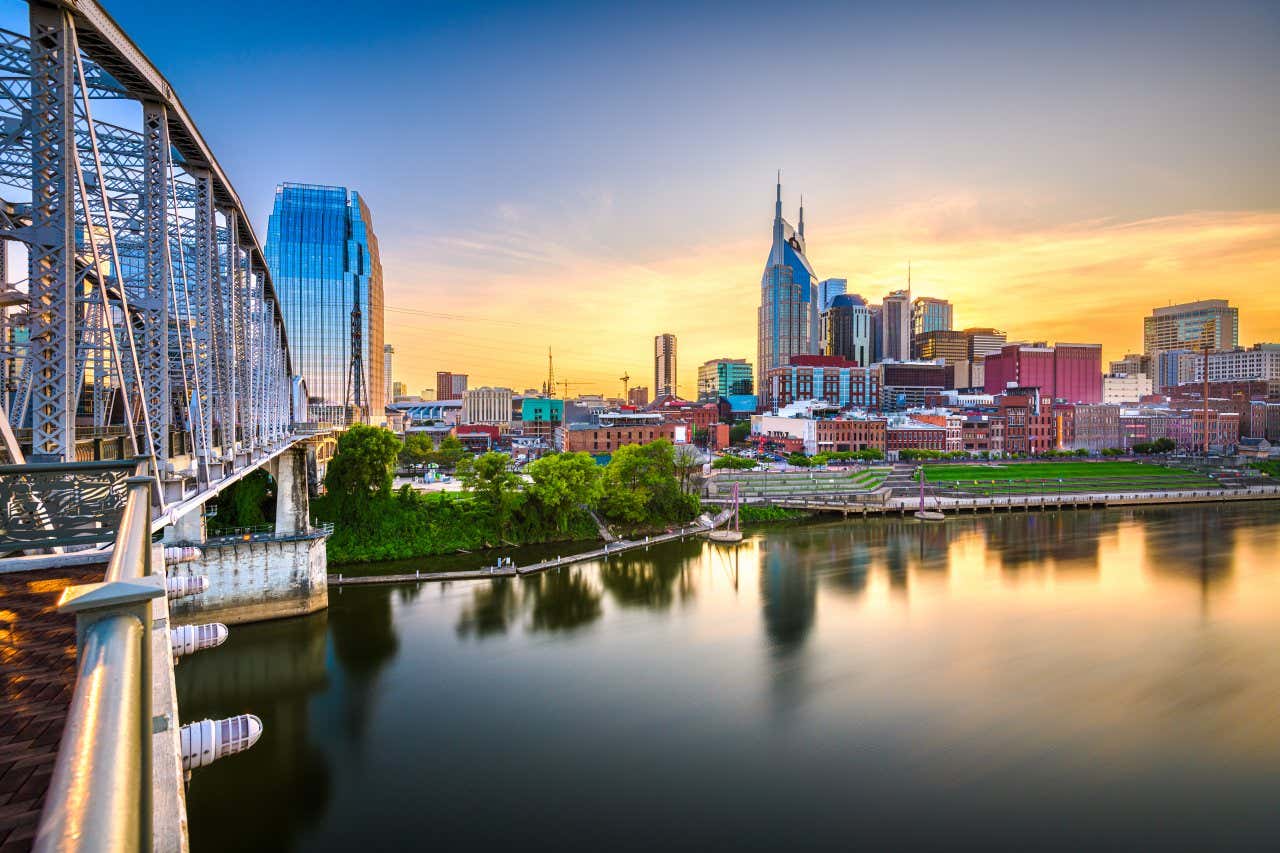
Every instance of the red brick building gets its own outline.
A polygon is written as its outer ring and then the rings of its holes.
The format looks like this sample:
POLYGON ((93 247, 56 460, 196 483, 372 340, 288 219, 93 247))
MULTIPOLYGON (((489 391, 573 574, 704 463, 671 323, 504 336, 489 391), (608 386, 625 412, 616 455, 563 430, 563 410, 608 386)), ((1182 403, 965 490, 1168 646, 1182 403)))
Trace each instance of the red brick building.
POLYGON ((890 423, 886 429, 886 450, 892 452, 907 449, 921 449, 945 451, 947 446, 947 428, 912 420, 890 423))
POLYGON ((815 421, 815 429, 818 452, 843 452, 873 449, 882 451, 886 450, 886 420, 872 418, 866 419, 836 418, 815 421))
POLYGON ((665 439, 678 443, 687 443, 691 437, 692 426, 684 421, 665 421, 659 424, 630 424, 610 426, 588 427, 575 426, 557 429, 557 449, 566 452, 586 452, 594 455, 612 453, 622 446, 631 444, 644 445, 660 439, 665 439))

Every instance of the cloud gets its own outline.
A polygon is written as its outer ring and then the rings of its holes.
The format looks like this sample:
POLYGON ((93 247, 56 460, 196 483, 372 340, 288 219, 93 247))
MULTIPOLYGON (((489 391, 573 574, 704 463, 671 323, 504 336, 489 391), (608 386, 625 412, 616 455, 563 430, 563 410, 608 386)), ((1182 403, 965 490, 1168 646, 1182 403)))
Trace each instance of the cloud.
MULTIPOLYGON (((601 189, 583 195, 572 205, 536 221, 505 204, 491 233, 443 235, 411 253, 427 262, 386 264, 404 286, 388 291, 387 305, 447 312, 461 318, 435 320, 389 311, 386 338, 397 346, 396 376, 416 388, 427 384, 437 368, 471 372, 473 384, 536 386, 545 375, 546 347, 555 349, 557 377, 581 382, 581 390, 621 391, 617 377, 630 372, 634 384, 652 383, 652 338, 660 332, 675 332, 679 339, 681 389, 693 392, 698 362, 717 356, 754 357, 760 272, 767 249, 768 232, 717 244, 660 245, 637 262, 612 258, 604 238, 612 224, 612 195, 601 189)), ((958 192, 885 211, 809 227, 810 257, 820 275, 847 278, 851 289, 873 301, 905 283, 907 259, 912 259, 914 292, 953 300, 957 327, 990 325, 1005 328, 1012 339, 1099 341, 1110 358, 1141 347, 1142 318, 1155 306, 1198 298, 1226 297, 1241 308, 1241 343, 1280 337, 1280 211, 1200 211, 1135 221, 1091 220, 1053 226, 1033 225, 1034 201, 1025 197, 958 192)))

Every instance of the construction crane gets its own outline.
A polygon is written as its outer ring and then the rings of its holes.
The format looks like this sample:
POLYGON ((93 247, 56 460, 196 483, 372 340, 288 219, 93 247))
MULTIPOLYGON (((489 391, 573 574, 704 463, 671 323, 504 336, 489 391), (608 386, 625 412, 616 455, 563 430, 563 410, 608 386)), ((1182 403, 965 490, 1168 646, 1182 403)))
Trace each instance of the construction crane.
POLYGON ((570 386, 579 386, 583 383, 577 382, 573 382, 566 380, 562 380, 557 383, 563 388, 563 399, 568 399, 570 386))
POLYGON ((623 398, 624 402, 629 402, 629 382, 630 378, 629 373, 625 373, 619 380, 623 383, 624 389, 623 398))

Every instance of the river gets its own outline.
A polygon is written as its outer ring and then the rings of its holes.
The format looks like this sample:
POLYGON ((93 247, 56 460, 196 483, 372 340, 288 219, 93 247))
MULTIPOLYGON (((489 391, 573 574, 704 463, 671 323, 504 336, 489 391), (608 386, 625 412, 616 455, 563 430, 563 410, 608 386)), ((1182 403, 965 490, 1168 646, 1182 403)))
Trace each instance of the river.
POLYGON ((226 646, 182 660, 177 672, 184 720, 253 711, 266 731, 252 751, 196 771, 187 794, 193 851, 313 851, 585 849, 1187 849, 1275 849, 1280 831, 1280 502, 1250 504, 959 517, 938 525, 896 518, 774 527, 751 532, 736 551, 701 541, 673 543, 526 579, 333 589, 328 611, 304 618, 234 627, 226 646))

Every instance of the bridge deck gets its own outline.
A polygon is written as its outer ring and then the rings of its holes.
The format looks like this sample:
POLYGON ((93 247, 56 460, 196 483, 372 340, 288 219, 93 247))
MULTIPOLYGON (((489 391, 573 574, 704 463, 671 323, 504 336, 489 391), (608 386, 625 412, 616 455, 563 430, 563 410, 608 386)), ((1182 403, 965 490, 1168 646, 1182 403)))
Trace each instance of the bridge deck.
POLYGON ((0 573, 0 853, 14 853, 31 848, 53 768, 76 677, 75 617, 56 613, 56 603, 64 587, 103 580, 104 563, 32 571, 0 573))

